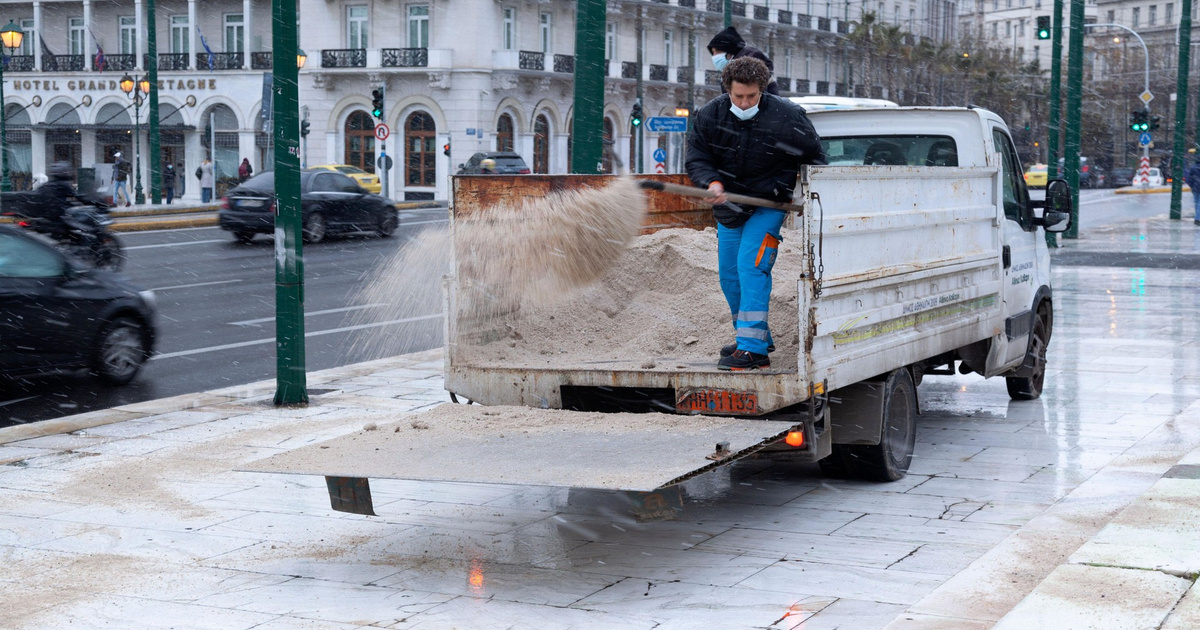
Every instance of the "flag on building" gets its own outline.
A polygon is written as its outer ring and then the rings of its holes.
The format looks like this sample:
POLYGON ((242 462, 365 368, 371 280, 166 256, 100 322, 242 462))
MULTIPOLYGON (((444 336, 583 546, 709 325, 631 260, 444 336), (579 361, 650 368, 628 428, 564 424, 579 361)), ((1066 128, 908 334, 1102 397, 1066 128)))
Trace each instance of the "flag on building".
POLYGON ((207 54, 207 59, 210 72, 214 71, 214 54, 207 42, 198 25, 197 27, 197 31, 200 37, 202 45, 207 54))
POLYGON ((97 51, 94 57, 94 69, 97 71, 104 71, 105 59, 103 50, 98 39, 88 26, 88 32, 95 43, 96 41, 97 51))
POLYGON ((38 32, 38 38, 42 54, 42 71, 58 71, 59 69, 56 56, 52 52, 40 34, 38 32))

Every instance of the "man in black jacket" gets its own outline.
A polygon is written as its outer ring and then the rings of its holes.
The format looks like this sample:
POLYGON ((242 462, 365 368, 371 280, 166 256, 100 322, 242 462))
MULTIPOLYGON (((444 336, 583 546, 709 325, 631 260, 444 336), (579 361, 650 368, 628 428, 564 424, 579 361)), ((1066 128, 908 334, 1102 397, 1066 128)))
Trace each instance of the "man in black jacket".
POLYGON ((790 202, 800 166, 826 163, 818 135, 801 108, 788 100, 764 92, 771 76, 766 64, 754 57, 741 57, 730 62, 722 75, 726 92, 698 110, 688 141, 686 171, 695 185, 707 188, 714 196, 714 214, 718 222, 718 256, 720 284, 734 319, 736 342, 722 349, 718 367, 727 371, 770 367, 768 352, 774 349, 767 321, 771 287, 771 271, 781 239, 780 231, 786 212, 763 207, 738 207, 727 202, 726 191, 782 202, 790 202))
MULTIPOLYGON (((714 37, 707 45, 708 50, 712 56, 713 64, 716 70, 722 71, 728 63, 734 59, 745 57, 753 57, 765 62, 769 72, 773 72, 773 64, 769 57, 761 50, 747 44, 733 26, 729 26, 714 37)), ((769 82, 766 89, 767 92, 779 96, 779 91, 776 81, 772 78, 769 82)), ((722 89, 727 92, 727 87, 722 89)))

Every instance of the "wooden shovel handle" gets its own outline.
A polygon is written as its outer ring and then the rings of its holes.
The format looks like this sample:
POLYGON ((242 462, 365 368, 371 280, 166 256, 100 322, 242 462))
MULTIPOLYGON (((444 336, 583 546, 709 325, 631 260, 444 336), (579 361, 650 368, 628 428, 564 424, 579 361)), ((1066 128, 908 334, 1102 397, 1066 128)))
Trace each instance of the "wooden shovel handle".
MULTIPOLYGON (((638 184, 641 188, 696 198, 710 200, 714 197, 712 193, 706 189, 651 180, 638 180, 638 184)), ((765 207, 787 211, 803 213, 803 206, 777 202, 739 194, 726 192, 727 199, 732 202, 745 205, 765 207)))

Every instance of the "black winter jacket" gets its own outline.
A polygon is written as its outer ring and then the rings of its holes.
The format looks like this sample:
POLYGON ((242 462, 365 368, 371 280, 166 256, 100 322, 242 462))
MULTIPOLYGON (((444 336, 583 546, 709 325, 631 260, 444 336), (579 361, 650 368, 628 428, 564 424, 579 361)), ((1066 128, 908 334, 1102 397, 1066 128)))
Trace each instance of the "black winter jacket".
POLYGON ((730 110, 730 97, 724 93, 703 106, 696 114, 693 131, 689 134, 686 162, 687 173, 695 185, 705 188, 714 181, 720 181, 727 192, 743 194, 783 202, 791 202, 799 166, 826 163, 819 137, 801 107, 786 99, 769 94, 762 94, 757 115, 746 121, 740 121, 730 110))

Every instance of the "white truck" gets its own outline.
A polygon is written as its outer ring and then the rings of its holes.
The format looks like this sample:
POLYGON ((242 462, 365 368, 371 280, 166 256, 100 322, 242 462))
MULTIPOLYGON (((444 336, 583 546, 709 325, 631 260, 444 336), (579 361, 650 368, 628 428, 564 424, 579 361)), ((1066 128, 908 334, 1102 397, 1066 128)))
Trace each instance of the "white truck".
MULTIPOLYGON (((803 259, 800 277, 774 280, 799 283, 794 310, 770 313, 777 339, 781 321, 794 328, 800 347, 795 364, 777 364, 766 370, 722 372, 711 363, 658 361, 652 368, 625 357, 608 355, 600 343, 588 360, 565 365, 547 361, 482 360, 459 344, 458 280, 447 278, 445 387, 456 402, 565 410, 553 421, 571 436, 566 450, 562 439, 515 443, 509 454, 499 442, 474 452, 435 442, 407 451, 405 461, 372 468, 353 449, 381 449, 363 441, 340 451, 343 464, 265 467, 259 469, 326 474, 336 509, 369 513, 368 476, 606 487, 572 475, 569 468, 615 466, 651 469, 681 449, 693 449, 654 481, 624 490, 646 490, 667 486, 741 457, 765 455, 819 463, 827 474, 893 481, 904 476, 913 454, 918 408, 916 389, 925 376, 974 373, 1005 378, 1012 398, 1031 399, 1040 396, 1054 313, 1045 231, 1065 231, 1070 219, 1070 195, 1064 181, 1051 182, 1044 201, 1029 199, 1019 160, 1005 123, 995 114, 978 108, 905 108, 820 110, 810 116, 823 141, 829 165, 806 167, 799 173, 794 201, 804 209, 788 220, 803 259), (574 413, 595 412, 663 412, 729 419, 730 434, 760 421, 760 436, 713 448, 711 423, 689 443, 687 423, 660 413, 663 428, 624 439, 610 431, 592 435, 574 413), (498 479, 472 461, 472 472, 458 474, 454 461, 482 459, 510 473, 498 479), (539 462, 540 475, 521 476, 521 462, 539 462), (440 460, 422 460, 417 451, 454 453, 440 460), (602 454, 593 461, 580 454, 602 454)), ((604 176, 532 176, 455 179, 452 212, 457 222, 481 198, 480 186, 516 193, 540 186, 547 191, 571 186, 573 180, 604 176)), ((668 227, 709 215, 703 206, 682 206, 651 215, 650 225, 668 227)))

